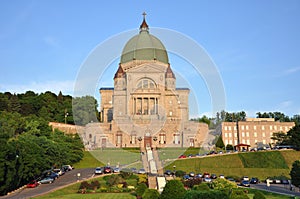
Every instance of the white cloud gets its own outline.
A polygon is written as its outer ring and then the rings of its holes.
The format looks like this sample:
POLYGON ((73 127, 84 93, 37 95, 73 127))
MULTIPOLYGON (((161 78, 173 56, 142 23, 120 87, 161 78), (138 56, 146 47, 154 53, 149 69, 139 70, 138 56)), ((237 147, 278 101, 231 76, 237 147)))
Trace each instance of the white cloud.
POLYGON ((300 71, 300 67, 293 67, 295 68, 291 68, 284 71, 284 74, 288 75, 289 74, 298 73, 296 72, 300 71))
POLYGON ((57 39, 51 36, 47 36, 43 38, 43 41, 48 45, 52 47, 58 47, 59 45, 59 43, 57 39))
POLYGON ((11 85, 0 84, 0 91, 3 92, 20 93, 24 93, 27 91, 33 91, 37 93, 41 93, 43 92, 50 91, 57 94, 60 92, 58 91, 62 91, 63 94, 67 94, 71 95, 73 94, 74 82, 69 80, 65 81, 56 81, 36 82, 31 82, 27 84, 20 84, 22 85, 16 84, 9 84, 11 85))

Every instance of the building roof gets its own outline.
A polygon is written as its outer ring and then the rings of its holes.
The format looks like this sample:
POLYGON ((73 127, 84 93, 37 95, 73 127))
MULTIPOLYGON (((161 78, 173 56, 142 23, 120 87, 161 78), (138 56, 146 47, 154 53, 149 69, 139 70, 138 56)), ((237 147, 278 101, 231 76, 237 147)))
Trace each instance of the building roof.
POLYGON ((166 49, 163 44, 158 38, 154 36, 149 33, 149 27, 145 19, 145 14, 143 14, 144 16, 143 22, 140 26, 140 32, 128 41, 123 49, 120 63, 125 63, 129 62, 133 60, 157 60, 164 63, 168 64, 169 63, 168 56, 166 49))

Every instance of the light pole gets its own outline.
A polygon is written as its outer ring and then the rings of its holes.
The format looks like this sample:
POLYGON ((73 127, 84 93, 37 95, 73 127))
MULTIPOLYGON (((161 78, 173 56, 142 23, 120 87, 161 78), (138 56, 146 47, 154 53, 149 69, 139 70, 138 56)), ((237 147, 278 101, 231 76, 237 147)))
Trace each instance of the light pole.
POLYGON ((66 125, 67 115, 68 117, 68 112, 65 112, 65 123, 66 125))
POLYGON ((174 175, 175 178, 176 169, 176 165, 173 165, 174 175))
POLYGON ((142 137, 140 136, 139 135, 138 139, 140 147, 140 152, 141 150, 141 145, 142 137))
POLYGON ((155 149, 156 147, 156 142, 158 139, 156 135, 155 137, 154 135, 153 140, 155 143, 155 149))

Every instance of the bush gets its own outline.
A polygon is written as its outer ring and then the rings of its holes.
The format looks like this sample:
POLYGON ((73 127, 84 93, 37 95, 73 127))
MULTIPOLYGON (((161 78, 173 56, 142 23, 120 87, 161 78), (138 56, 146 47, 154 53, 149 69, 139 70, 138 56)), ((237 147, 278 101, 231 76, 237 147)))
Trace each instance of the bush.
POLYGON ((193 190, 186 192, 186 194, 184 195, 184 199, 229 199, 229 196, 227 194, 220 191, 213 191, 215 190, 208 191, 204 191, 193 190))
POLYGON ((144 183, 142 183, 138 185, 136 191, 136 195, 138 196, 142 196, 147 188, 147 185, 144 183))
POLYGON ((201 183, 201 184, 193 186, 192 190, 193 188, 193 190, 202 191, 206 191, 210 190, 210 188, 208 184, 209 183, 201 183))
POLYGON ((175 173, 175 176, 178 177, 182 177, 187 173, 181 170, 177 170, 175 173))
POLYGON ((92 181, 90 185, 90 187, 94 190, 99 189, 100 188, 100 184, 98 180, 94 180, 96 181, 92 181))
POLYGON ((146 189, 143 195, 142 194, 142 199, 158 199, 160 195, 159 196, 159 192, 155 189, 146 189))
POLYGON ((266 198, 262 192, 258 191, 256 191, 254 195, 253 199, 266 199, 266 198))
POLYGON ((167 182, 160 196, 160 199, 182 199, 185 194, 186 191, 181 181, 175 180, 171 180, 167 182))
POLYGON ((183 182, 184 186, 187 187, 191 188, 195 185, 197 185, 201 184, 202 180, 201 178, 196 178, 194 179, 190 179, 183 182))
POLYGON ((243 189, 233 189, 230 196, 230 199, 249 199, 249 198, 243 189))

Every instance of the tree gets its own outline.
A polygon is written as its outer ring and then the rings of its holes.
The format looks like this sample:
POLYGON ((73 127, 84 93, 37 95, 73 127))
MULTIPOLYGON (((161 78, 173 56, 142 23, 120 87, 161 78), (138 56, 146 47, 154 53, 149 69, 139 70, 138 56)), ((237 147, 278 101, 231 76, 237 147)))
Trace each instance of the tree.
POLYGON ((98 114, 99 116, 97 109, 97 102, 95 98, 91 96, 86 96, 82 97, 77 97, 73 99, 73 112, 74 120, 77 125, 85 125, 91 122, 95 122, 98 121, 98 114))
POLYGON ((292 184, 296 186, 297 188, 300 184, 300 161, 298 160, 297 160, 292 164, 292 168, 290 172, 290 173, 292 184))
POLYGON ((275 132, 271 138, 273 140, 274 140, 276 145, 283 145, 288 144, 288 137, 286 133, 282 132, 275 132))
POLYGON ((222 136, 219 136, 216 143, 216 147, 223 149, 225 146, 223 140, 222 141, 222 136))
POLYGON ((147 188, 147 185, 145 183, 142 183, 138 184, 136 191, 136 195, 139 196, 143 196, 144 193, 147 188))
POLYGON ((159 196, 159 192, 155 189, 146 189, 143 195, 142 196, 143 199, 158 199, 160 195, 159 196))
POLYGON ((185 194, 186 191, 181 181, 175 180, 171 180, 167 182, 162 193, 161 194, 159 198, 162 199, 182 199, 185 194))
POLYGON ((191 191, 187 191, 183 199, 229 199, 229 196, 225 193, 221 191, 215 190, 206 191, 190 190, 191 191))
POLYGON ((287 132, 288 140, 289 138, 289 143, 295 147, 296 149, 300 149, 300 125, 297 125, 295 126, 287 132))

